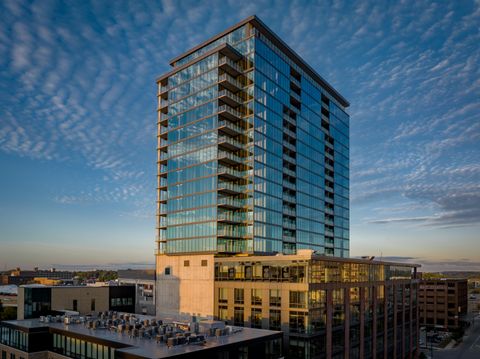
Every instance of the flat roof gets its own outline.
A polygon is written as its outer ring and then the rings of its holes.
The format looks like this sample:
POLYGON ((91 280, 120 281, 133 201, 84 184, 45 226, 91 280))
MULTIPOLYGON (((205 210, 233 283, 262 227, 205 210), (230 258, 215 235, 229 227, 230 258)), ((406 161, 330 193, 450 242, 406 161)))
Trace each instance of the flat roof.
POLYGON ((387 265, 404 266, 406 267, 417 268, 422 266, 420 264, 384 261, 355 258, 349 258, 335 257, 318 254, 315 251, 307 249, 297 250, 297 254, 287 255, 282 254, 272 255, 267 255, 239 256, 219 257, 215 257, 215 262, 236 262, 240 261, 247 262, 256 262, 254 261, 262 262, 271 261, 306 260, 312 259, 332 262, 353 263, 364 264, 387 265))
POLYGON ((42 322, 38 319, 29 319, 27 320, 19 320, 5 321, 0 324, 30 332, 44 331, 52 329, 55 332, 66 335, 70 334, 75 337, 86 340, 90 337, 100 344, 107 345, 110 343, 115 347, 117 351, 136 356, 147 358, 163 358, 211 349, 223 346, 239 344, 243 342, 260 341, 282 337, 282 332, 262 329, 235 327, 234 328, 240 330, 234 334, 219 336, 206 336, 206 344, 187 344, 168 347, 165 342, 157 343, 155 338, 148 339, 132 337, 125 332, 121 332, 111 331, 107 329, 89 329, 83 324, 67 324, 55 322, 46 323, 42 322))
MULTIPOLYGON (((256 28, 295 63, 307 73, 312 79, 316 81, 336 99, 342 106, 346 107, 351 106, 349 102, 331 85, 320 75, 304 60, 276 34, 264 23, 255 15, 252 15, 196 46, 190 49, 169 61, 172 67, 178 61, 207 45, 233 31, 248 23, 250 23, 256 28)), ((166 76, 162 76, 163 79, 166 76)))

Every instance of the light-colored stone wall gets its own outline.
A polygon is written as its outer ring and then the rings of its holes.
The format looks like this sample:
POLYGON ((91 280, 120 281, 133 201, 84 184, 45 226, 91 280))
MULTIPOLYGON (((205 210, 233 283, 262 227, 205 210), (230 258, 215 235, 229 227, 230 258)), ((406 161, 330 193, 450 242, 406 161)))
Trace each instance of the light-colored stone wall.
POLYGON ((24 302, 25 295, 24 288, 20 287, 18 287, 17 300, 17 319, 19 320, 23 320, 24 318, 24 309, 25 311, 24 302))
POLYGON ((211 254, 200 254, 196 255, 184 255, 174 256, 160 255, 156 256, 157 284, 156 288, 157 294, 157 316, 172 317, 190 316, 193 315, 210 318, 214 317, 214 256, 211 254), (169 268, 171 274, 165 274, 165 268, 169 268), (206 266, 202 266, 202 261, 206 261, 206 266), (188 261, 189 266, 185 266, 185 261, 188 261))
POLYGON ((77 311, 81 314, 88 314, 92 312, 91 307, 91 300, 95 298, 95 312, 102 311, 109 311, 109 287, 59 287, 57 288, 52 288, 52 310, 73 310, 73 300, 77 300, 77 311))

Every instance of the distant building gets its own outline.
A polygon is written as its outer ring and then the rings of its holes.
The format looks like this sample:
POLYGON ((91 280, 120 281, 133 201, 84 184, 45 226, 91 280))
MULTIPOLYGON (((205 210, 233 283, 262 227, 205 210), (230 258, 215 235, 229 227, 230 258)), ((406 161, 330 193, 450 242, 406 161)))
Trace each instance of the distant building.
POLYGON ((460 327, 467 312, 468 302, 468 283, 466 279, 437 279, 427 280, 420 281, 419 297, 420 315, 420 325, 429 328, 434 328, 448 330, 452 330, 460 327))
POLYGON ((127 269, 129 270, 118 270, 118 281, 120 285, 130 284, 136 286, 136 292, 135 313, 142 314, 155 315, 156 311, 155 306, 155 269, 135 270, 127 269))
POLYGON ((21 270, 19 267, 14 270, 8 271, 3 273, 0 277, 0 284, 9 285, 9 284, 20 285, 28 284, 35 281, 35 279, 44 278, 60 280, 64 282, 73 282, 73 272, 65 271, 57 271, 54 267, 49 270, 41 270, 35 267, 34 270, 21 270))
POLYGON ((216 358, 241 359, 280 359, 282 355, 282 332, 245 328, 226 327, 222 322, 175 323, 143 317, 137 318, 122 314, 118 316, 109 315, 93 318, 67 317, 67 321, 60 317, 48 318, 48 322, 36 319, 32 320, 8 321, 0 323, 0 351, 3 359, 60 359, 64 358, 83 359, 153 359, 168 358, 191 359, 216 358))
POLYGON ((50 286, 27 285, 19 287, 18 292, 18 308, 17 317, 19 320, 24 319, 36 318, 47 315, 58 314, 65 310, 76 312, 83 315, 111 310, 116 311, 129 312, 133 313, 135 310, 135 286, 131 285, 117 286, 94 287, 80 286, 76 287, 72 286, 50 286))

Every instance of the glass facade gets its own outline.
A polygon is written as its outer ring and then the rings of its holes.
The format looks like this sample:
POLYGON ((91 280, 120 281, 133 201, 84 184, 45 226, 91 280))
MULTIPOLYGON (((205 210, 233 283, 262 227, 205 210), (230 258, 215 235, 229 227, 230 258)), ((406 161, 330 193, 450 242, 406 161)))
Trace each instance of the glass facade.
POLYGON ((352 358, 393 357, 394 349, 399 357, 408 357, 416 352, 418 343, 418 303, 416 298, 418 285, 415 268, 399 264, 328 258, 324 256, 305 256, 301 253, 294 256, 276 256, 260 260, 261 257, 231 258, 216 258, 215 263, 215 286, 219 292, 216 313, 229 323, 240 323, 239 313, 251 313, 251 317, 245 319, 245 325, 257 328, 283 330, 286 339, 288 358, 352 358), (237 301, 241 286, 242 301, 237 301), (243 301, 243 294, 252 299, 243 301))
POLYGON ((176 254, 193 252, 269 254, 274 253, 293 254, 298 249, 311 248, 322 254, 343 257, 349 257, 349 117, 342 102, 328 89, 309 75, 306 64, 299 66, 299 58, 288 53, 252 23, 248 22, 174 61, 172 71, 158 80, 158 175, 157 240, 159 254, 176 254))

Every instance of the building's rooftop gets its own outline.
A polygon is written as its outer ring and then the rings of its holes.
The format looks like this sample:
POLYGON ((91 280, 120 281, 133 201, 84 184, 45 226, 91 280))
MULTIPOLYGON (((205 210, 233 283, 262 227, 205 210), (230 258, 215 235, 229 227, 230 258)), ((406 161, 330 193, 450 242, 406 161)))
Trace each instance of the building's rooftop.
POLYGON ((155 269, 129 269, 125 270, 118 270, 118 278, 121 279, 128 279, 149 280, 155 280, 155 269))
POLYGON ((171 321, 167 320, 161 321, 149 316, 128 314, 124 313, 117 316, 108 315, 96 318, 76 317, 69 317, 70 323, 65 325, 64 317, 49 317, 48 323, 44 318, 36 319, 5 321, 2 325, 17 329, 26 332, 34 332, 49 331, 65 335, 69 333, 73 336, 88 341, 90 337, 100 344, 115 347, 116 351, 143 358, 163 358, 216 348, 222 346, 233 345, 248 342, 262 341, 281 337, 281 332, 258 329, 225 326, 223 322, 211 321, 198 321, 199 330, 190 330, 192 323, 171 321), (185 344, 167 345, 167 335, 180 340, 185 344), (188 338, 192 337, 199 341, 188 344, 188 338), (129 323, 136 323, 131 326, 137 328, 128 330, 129 323), (161 333, 165 331, 173 334, 156 334, 155 331, 161 333), (141 338, 140 333, 145 333, 141 338))
MULTIPOLYGON (((292 49, 276 34, 255 15, 252 15, 227 29, 176 57, 170 61, 170 66, 175 66, 175 63, 203 47, 248 23, 250 23, 257 29, 270 41, 283 52, 298 66, 310 76, 313 80, 317 82, 337 100, 343 107, 347 107, 351 104, 331 85, 321 76, 299 55, 292 49)), ((192 61, 192 62, 200 60, 198 58, 192 61)), ((180 69, 177 69, 170 73, 178 71, 180 69)), ((164 74, 161 78, 166 76, 164 74)))
POLYGON ((214 258, 216 262, 239 262, 237 261, 250 262, 282 261, 303 260, 315 259, 330 262, 354 263, 365 264, 397 266, 415 268, 421 267, 421 265, 412 263, 396 262, 377 260, 373 257, 371 259, 355 258, 348 258, 328 256, 321 254, 319 254, 313 250, 309 249, 302 249, 297 251, 297 254, 287 254, 289 255, 280 254, 269 256, 261 255, 263 256, 243 256, 221 257, 214 258))

